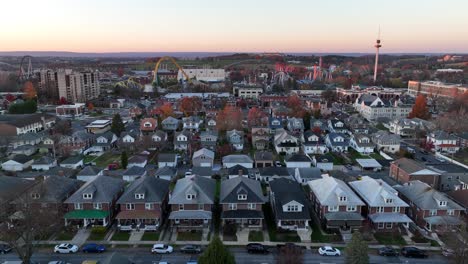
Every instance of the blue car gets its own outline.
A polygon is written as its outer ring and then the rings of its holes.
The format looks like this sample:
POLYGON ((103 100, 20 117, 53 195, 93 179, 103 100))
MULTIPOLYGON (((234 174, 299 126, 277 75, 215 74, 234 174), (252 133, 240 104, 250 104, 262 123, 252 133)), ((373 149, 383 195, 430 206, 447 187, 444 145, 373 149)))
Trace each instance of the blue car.
POLYGON ((82 252, 87 253, 101 253, 105 251, 106 251, 106 247, 104 245, 94 244, 85 244, 82 248, 82 252))

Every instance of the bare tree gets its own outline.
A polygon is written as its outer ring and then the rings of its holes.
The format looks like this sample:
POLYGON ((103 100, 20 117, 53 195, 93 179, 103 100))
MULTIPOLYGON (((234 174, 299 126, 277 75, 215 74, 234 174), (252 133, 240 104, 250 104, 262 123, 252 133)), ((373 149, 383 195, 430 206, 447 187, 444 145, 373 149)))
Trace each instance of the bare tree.
POLYGON ((37 240, 42 240, 49 237, 56 232, 62 227, 61 214, 60 210, 52 210, 39 203, 35 203, 34 199, 43 193, 42 188, 31 188, 22 195, 12 202, 14 210, 3 210, 0 213, 0 229, 0 240, 8 244, 11 248, 15 250, 21 260, 26 264, 31 263, 31 258, 35 250, 37 240), (35 191, 30 191, 34 189, 35 191))
POLYGON ((453 230, 449 230, 453 232, 448 232, 446 236, 445 242, 447 247, 451 250, 453 254, 452 259, 452 263, 459 264, 468 264, 468 233, 466 225, 462 225, 453 230))

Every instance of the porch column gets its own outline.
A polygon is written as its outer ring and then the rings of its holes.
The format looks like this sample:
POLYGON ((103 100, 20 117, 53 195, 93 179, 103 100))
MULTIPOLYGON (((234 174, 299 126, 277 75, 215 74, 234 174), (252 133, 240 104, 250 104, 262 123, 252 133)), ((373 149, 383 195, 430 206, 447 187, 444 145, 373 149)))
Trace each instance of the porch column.
POLYGON ((103 218, 103 226, 107 226, 106 218, 103 218))
POLYGON ((65 223, 65 226, 69 225, 68 224, 68 222, 66 218, 64 219, 65 223))
POLYGON ((82 227, 86 227, 88 225, 88 221, 85 217, 83 220, 83 224, 84 226, 82 227))

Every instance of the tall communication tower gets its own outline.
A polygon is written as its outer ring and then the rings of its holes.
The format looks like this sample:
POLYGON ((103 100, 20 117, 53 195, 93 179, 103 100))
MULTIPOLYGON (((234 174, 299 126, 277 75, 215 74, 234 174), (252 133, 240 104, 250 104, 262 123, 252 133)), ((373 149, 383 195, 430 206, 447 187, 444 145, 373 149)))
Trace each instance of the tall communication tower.
POLYGON ((379 49, 382 47, 380 37, 380 28, 379 26, 378 36, 376 42, 377 43, 373 46, 376 48, 376 56, 375 60, 374 75, 373 80, 374 84, 376 82, 378 66, 379 53, 379 49))

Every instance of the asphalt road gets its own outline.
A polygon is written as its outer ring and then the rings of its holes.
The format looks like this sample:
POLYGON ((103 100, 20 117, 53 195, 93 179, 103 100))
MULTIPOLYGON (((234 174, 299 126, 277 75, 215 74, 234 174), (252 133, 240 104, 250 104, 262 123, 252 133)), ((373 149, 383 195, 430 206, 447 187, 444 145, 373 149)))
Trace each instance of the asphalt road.
MULTIPOLYGON (((172 264, 184 264, 191 260, 196 260, 198 256, 179 253, 175 253, 166 255, 153 255, 149 253, 150 248, 122 248, 120 249, 114 248, 103 254, 86 254, 82 253, 70 254, 55 254, 44 250, 33 255, 33 261, 38 262, 41 264, 48 263, 49 261, 60 260, 73 264, 79 264, 85 260, 103 260, 112 253, 116 251, 127 257, 135 263, 140 264, 157 264, 161 261, 166 261, 172 264)), ((439 254, 433 254, 429 259, 409 259, 402 257, 384 257, 376 255, 370 255, 370 263, 385 263, 438 264, 443 264, 448 263, 448 259, 439 254)), ((242 248, 230 248, 234 255, 237 264, 251 264, 276 263, 277 255, 276 249, 272 250, 272 254, 263 255, 249 254, 242 248)), ((315 249, 311 250, 309 249, 305 251, 303 264, 329 264, 333 263, 338 264, 345 263, 345 256, 335 257, 330 257, 320 256, 315 249)), ((0 263, 7 260, 19 260, 15 254, 7 254, 5 255, 0 255, 0 263)))

